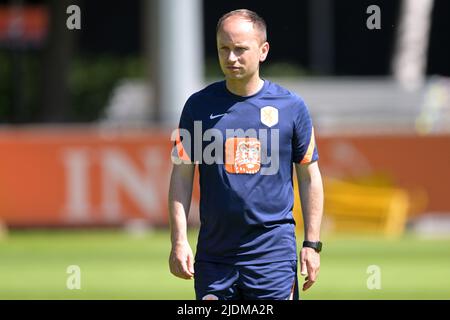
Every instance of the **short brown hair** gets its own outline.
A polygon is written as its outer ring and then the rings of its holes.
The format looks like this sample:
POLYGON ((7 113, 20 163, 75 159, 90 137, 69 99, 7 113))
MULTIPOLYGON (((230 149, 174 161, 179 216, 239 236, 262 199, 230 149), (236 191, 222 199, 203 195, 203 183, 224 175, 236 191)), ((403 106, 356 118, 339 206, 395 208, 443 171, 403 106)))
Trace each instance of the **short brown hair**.
POLYGON ((224 21, 228 18, 232 16, 238 16, 243 18, 253 23, 254 28, 258 29, 262 34, 263 35, 262 39, 262 43, 267 41, 267 30, 266 23, 263 18, 253 11, 246 9, 237 9, 239 10, 234 10, 227 13, 222 16, 218 21, 216 29, 216 34, 218 33, 221 28, 224 21))

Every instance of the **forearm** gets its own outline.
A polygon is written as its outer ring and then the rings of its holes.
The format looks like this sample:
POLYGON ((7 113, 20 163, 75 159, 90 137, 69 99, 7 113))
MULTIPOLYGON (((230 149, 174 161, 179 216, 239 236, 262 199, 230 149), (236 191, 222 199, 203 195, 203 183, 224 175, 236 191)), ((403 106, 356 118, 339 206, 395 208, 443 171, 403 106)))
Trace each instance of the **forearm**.
POLYGON ((304 225, 304 234, 305 240, 312 241, 318 241, 320 238, 320 231, 323 213, 323 203, 324 197, 322 179, 317 164, 312 164, 318 168, 303 169, 300 177, 299 178, 299 185, 304 225))
POLYGON ((187 222, 188 212, 185 208, 184 205, 176 201, 170 201, 169 217, 170 223, 171 241, 173 245, 187 241, 187 222))
POLYGON ((174 166, 172 173, 169 191, 169 219, 172 245, 187 241, 187 222, 191 200, 192 192, 192 187, 193 173, 185 170, 184 171, 174 166))

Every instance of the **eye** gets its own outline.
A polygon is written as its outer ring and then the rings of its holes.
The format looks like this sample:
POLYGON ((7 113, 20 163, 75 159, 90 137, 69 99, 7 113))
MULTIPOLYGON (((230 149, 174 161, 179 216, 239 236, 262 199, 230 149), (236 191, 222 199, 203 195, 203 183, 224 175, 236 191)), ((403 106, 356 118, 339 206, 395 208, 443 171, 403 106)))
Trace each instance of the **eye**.
POLYGON ((235 47, 234 51, 236 55, 241 55, 245 53, 249 48, 245 47, 235 47))

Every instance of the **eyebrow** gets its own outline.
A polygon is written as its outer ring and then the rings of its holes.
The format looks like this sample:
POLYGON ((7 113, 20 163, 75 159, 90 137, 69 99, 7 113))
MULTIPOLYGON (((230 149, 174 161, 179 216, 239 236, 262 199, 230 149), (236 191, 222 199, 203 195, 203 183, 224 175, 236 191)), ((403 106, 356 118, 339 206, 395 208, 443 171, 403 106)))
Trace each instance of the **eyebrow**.
MULTIPOLYGON (((250 46, 246 43, 242 43, 241 42, 237 43, 233 43, 234 46, 239 46, 246 47, 250 46)), ((226 41, 222 41, 218 40, 218 43, 222 45, 223 45, 225 44, 230 42, 226 41)))

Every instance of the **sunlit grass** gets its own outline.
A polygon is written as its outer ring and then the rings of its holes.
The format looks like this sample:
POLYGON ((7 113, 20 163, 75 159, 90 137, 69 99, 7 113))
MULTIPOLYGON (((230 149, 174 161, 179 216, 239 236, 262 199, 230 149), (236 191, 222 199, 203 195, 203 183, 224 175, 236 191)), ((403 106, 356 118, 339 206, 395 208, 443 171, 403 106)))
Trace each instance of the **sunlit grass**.
MULTIPOLYGON (((170 248, 169 233, 165 230, 158 230, 137 237, 122 231, 103 230, 67 231, 59 231, 12 231, 7 238, 0 241, 0 299, 194 299, 193 281, 177 279, 170 274, 167 263, 170 248), (66 283, 71 274, 66 272, 69 265, 78 265, 81 271, 81 289, 68 290, 66 283)), ((324 239, 324 249, 321 255, 321 268, 318 282, 309 290, 301 294, 302 299, 450 299, 450 241, 443 239, 423 240, 409 235, 397 240, 352 236, 354 237, 329 237, 324 239), (380 288, 370 290, 366 284, 371 274, 367 274, 367 269, 371 264, 380 268, 380 288)), ((190 231, 190 244, 195 251, 196 230, 190 231)))

